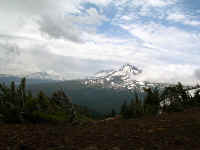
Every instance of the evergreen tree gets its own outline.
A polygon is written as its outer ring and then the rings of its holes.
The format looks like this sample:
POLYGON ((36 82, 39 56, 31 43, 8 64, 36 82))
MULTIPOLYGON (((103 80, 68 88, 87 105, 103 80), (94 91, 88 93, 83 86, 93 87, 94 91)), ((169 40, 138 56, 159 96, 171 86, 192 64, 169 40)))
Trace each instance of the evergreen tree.
POLYGON ((160 100, 161 102, 160 97, 159 91, 158 89, 154 89, 148 88, 150 89, 145 89, 145 90, 147 94, 144 101, 144 112, 147 114, 151 114, 156 115, 158 113, 160 106, 160 100))
POLYGON ((21 82, 18 88, 18 94, 20 101, 21 108, 23 108, 26 100, 26 79, 24 78, 22 78, 21 82))
POLYGON ((180 83, 177 84, 177 85, 169 87, 166 87, 165 90, 164 89, 161 99, 162 97, 162 101, 167 101, 171 104, 169 106, 165 106, 163 110, 166 111, 181 111, 185 108, 183 107, 187 107, 193 103, 187 91, 187 89, 184 89, 182 84, 180 83))
POLYGON ((71 108, 72 107, 72 103, 71 99, 67 96, 63 90, 59 90, 55 92, 54 92, 52 96, 52 101, 53 101, 58 105, 62 107, 68 109, 66 108, 71 108))
POLYGON ((120 113, 123 117, 127 119, 132 118, 136 118, 140 117, 144 115, 144 106, 141 99, 139 99, 138 93, 135 92, 134 96, 135 94, 134 100, 133 98, 128 106, 125 100, 121 107, 121 113, 120 113))
POLYGON ((194 104, 197 104, 195 105, 200 106, 200 90, 197 90, 195 93, 193 98, 192 101, 194 101, 194 104))
POLYGON ((128 108, 127 103, 128 102, 124 101, 121 107, 120 113, 123 117, 126 112, 127 114, 128 108))
POLYGON ((131 118, 136 118, 140 117, 144 115, 144 104, 143 106, 142 101, 143 100, 139 99, 138 93, 136 92, 134 93, 135 97, 131 102, 129 106, 129 114, 131 118))
POLYGON ((39 109, 40 111, 45 112, 48 110, 49 102, 48 98, 41 90, 38 95, 39 109))
POLYGON ((14 101, 15 98, 16 100, 16 94, 17 96, 16 91, 16 89, 15 82, 11 82, 11 88, 10 86, 11 90, 11 95, 14 101))
POLYGON ((180 101, 183 105, 188 105, 189 101, 190 103, 190 98, 188 93, 186 89, 184 89, 182 84, 179 82, 176 87, 177 89, 177 94, 179 95, 180 101))
POLYGON ((116 112, 113 108, 111 112, 111 117, 115 117, 116 116, 116 112))

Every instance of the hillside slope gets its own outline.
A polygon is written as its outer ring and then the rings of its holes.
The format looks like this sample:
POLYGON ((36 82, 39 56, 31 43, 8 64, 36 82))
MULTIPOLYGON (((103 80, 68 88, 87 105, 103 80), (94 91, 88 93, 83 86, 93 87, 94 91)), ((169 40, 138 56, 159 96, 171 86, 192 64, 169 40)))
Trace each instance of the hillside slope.
POLYGON ((47 125, 1 125, 0 132, 0 149, 4 150, 7 149, 13 149, 20 150, 25 147, 28 150, 63 150, 67 149, 80 150, 130 150, 134 149, 141 150, 187 150, 191 149, 194 150, 198 150, 200 146, 200 108, 194 108, 192 109, 186 110, 183 112, 167 114, 157 117, 147 117, 135 120, 117 120, 105 122, 98 122, 84 126, 80 127, 65 126, 47 125))

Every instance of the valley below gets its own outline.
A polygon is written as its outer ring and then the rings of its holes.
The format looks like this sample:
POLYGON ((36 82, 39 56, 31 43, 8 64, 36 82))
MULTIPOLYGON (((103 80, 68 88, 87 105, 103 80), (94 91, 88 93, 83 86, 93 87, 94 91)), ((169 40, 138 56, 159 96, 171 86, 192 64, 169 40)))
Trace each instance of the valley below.
MULTIPOLYGON (((159 82, 140 81, 136 78, 142 74, 142 70, 137 68, 133 65, 127 64, 123 64, 119 69, 113 70, 104 70, 97 72, 94 76, 83 79, 71 80, 64 81, 35 84, 29 84, 28 89, 35 95, 40 91, 42 91, 49 96, 55 91, 59 89, 63 89, 67 95, 71 97, 73 103, 80 105, 85 106, 91 109, 96 110, 96 112, 103 114, 110 113, 112 109, 117 110, 115 111, 120 112, 120 108, 124 101, 129 102, 135 98, 136 93, 140 99, 143 100, 145 96, 145 89, 151 88, 152 89, 159 89, 157 90, 162 91, 167 87, 176 85, 172 84, 159 82)), ((189 90, 192 87, 184 85, 184 89, 185 88, 189 90)))

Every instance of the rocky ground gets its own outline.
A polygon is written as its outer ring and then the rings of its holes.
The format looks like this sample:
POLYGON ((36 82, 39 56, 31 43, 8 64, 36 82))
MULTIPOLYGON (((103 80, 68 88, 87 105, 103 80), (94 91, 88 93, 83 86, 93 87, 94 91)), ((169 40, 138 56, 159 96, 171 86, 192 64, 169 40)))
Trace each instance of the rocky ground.
POLYGON ((195 108, 193 109, 188 109, 183 112, 167 114, 161 116, 155 117, 145 117, 140 119, 130 120, 125 120, 117 119, 119 120, 102 121, 82 126, 78 126, 74 127, 65 125, 50 125, 46 124, 34 125, 7 125, 0 125, 0 149, 3 150, 184 150, 182 149, 191 150, 200 150, 200 108, 195 108))

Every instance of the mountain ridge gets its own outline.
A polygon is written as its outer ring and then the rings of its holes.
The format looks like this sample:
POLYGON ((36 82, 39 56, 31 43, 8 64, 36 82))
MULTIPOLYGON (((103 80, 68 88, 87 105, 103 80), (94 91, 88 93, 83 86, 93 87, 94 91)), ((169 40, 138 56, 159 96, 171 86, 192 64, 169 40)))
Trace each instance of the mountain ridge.
POLYGON ((60 75, 56 73, 41 72, 34 72, 36 73, 31 73, 31 74, 24 76, 28 79, 36 79, 47 80, 51 80, 64 81, 65 80, 64 77, 63 77, 60 75))
MULTIPOLYGON (((96 73, 92 76, 80 79, 72 79, 74 80, 81 81, 82 84, 88 86, 98 86, 104 88, 112 88, 117 89, 122 88, 126 88, 130 90, 137 89, 143 90, 145 88, 150 87, 154 87, 158 86, 161 87, 169 84, 162 83, 158 83, 138 80, 138 77, 144 73, 142 69, 140 69, 134 65, 128 64, 128 63, 123 65, 117 69, 114 69, 102 70, 96 73)), ((24 75, 12 75, 0 74, 0 81, 6 82, 4 81, 8 80, 9 82, 13 81, 20 82, 20 78, 26 77, 27 80, 32 81, 28 83, 32 83, 51 82, 62 82, 70 79, 63 78, 65 77, 55 72, 37 72, 33 73, 24 75)))

